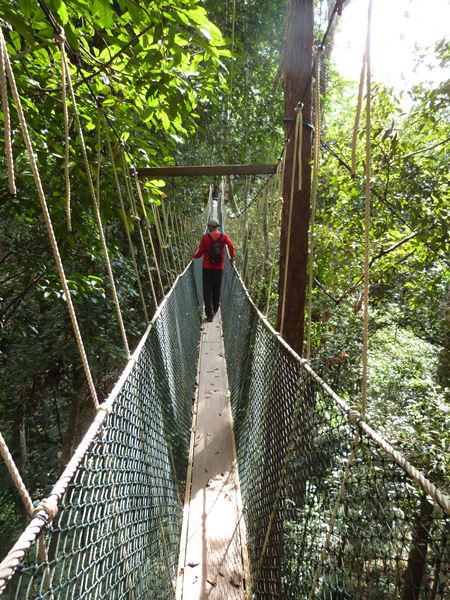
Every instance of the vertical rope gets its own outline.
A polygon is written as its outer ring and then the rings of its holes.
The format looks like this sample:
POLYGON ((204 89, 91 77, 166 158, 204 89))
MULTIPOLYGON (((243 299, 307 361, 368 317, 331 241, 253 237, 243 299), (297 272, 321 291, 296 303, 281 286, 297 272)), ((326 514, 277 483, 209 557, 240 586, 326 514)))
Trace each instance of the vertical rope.
POLYGON ((293 158, 291 184, 289 199, 288 219, 287 232, 286 252, 284 268, 282 292, 282 300, 280 326, 280 334, 283 336, 286 299, 287 279, 289 258, 290 258, 290 250, 292 223, 293 201, 295 185, 296 166, 298 161, 297 155, 301 153, 301 147, 299 144, 300 133, 302 129, 302 106, 296 106, 296 119, 294 139, 293 158))
MULTIPOLYGON (((273 259, 271 262, 271 266, 268 287, 268 293, 265 314, 266 319, 268 318, 270 306, 271 294, 273 278, 275 266, 275 262, 273 259)), ((277 206, 275 214, 276 222, 279 231, 281 224, 282 204, 282 200, 278 194, 277 196, 277 206)))
POLYGON ((356 177, 356 159, 357 137, 359 129, 360 120, 362 107, 362 102, 364 86, 364 82, 366 73, 367 63, 367 55, 365 50, 363 58, 360 76, 357 104, 355 119, 352 138, 352 152, 351 171, 352 177, 356 177))
MULTIPOLYGON (((6 442, 1 433, 0 434, 0 452, 11 478, 22 501, 28 517, 32 519, 35 510, 33 502, 17 467, 6 443, 6 442)), ((42 531, 38 538, 38 555, 41 562, 44 563, 47 561, 47 553, 44 533, 42 531)), ((51 575, 48 563, 44 569, 44 584, 46 591, 49 588, 51 580, 51 575)))
MULTIPOLYGON (((168 246, 173 248, 171 231, 170 224, 170 204, 166 209, 166 202, 161 203, 162 214, 165 231, 165 239, 167 240, 168 246)), ((172 252, 172 263, 176 272, 178 273, 181 272, 181 265, 178 264, 179 259, 178 252, 172 252)))
MULTIPOLYGON (((140 298, 144 315, 145 321, 148 325, 149 320, 140 274, 132 241, 128 225, 126 222, 125 227, 128 244, 135 274, 140 298)), ((110 138, 107 125, 104 123, 105 127, 104 129, 106 142, 111 162, 114 179, 122 213, 123 213, 125 220, 127 215, 125 208, 122 191, 119 180, 110 138)))
POLYGON ((134 199, 129 176, 129 171, 123 151, 121 149, 121 157, 122 165, 125 181, 125 185, 130 205, 133 221, 137 224, 140 241, 146 267, 148 279, 155 307, 158 307, 158 301, 155 287, 153 281, 148 255, 139 217, 134 199))
POLYGON ((16 196, 17 191, 15 182, 14 163, 12 147, 11 126, 8 96, 6 70, 6 44, 2 35, 0 49, 0 86, 2 98, 2 104, 4 120, 4 132, 5 154, 7 170, 9 193, 16 196))
POLYGON ((162 296, 164 295, 164 288, 160 272, 158 261, 154 244, 151 232, 151 226, 145 207, 144 201, 140 184, 137 174, 137 170, 133 167, 133 174, 136 188, 141 207, 142 212, 145 220, 147 233, 152 251, 155 266, 160 287, 162 296))
POLYGON ((31 517, 33 513, 34 509, 33 503, 28 491, 11 454, 4 438, 0 432, 0 453, 3 459, 12 480, 17 490, 25 508, 27 515, 31 517))
MULTIPOLYGON (((189 241, 189 235, 192 240, 192 230, 188 232, 187 228, 183 225, 181 216, 174 215, 174 213, 169 204, 168 211, 168 219, 167 228, 171 223, 170 230, 170 237, 175 237, 180 241, 188 239, 189 241), (183 234, 183 227, 184 229, 184 237, 183 234)), ((180 273, 182 272, 186 261, 185 253, 188 252, 188 257, 190 254, 189 248, 190 249, 192 244, 188 242, 184 244, 184 252, 182 244, 176 244, 177 249, 178 271, 180 273)))
POLYGON ((370 226, 371 190, 371 78, 371 70, 370 55, 372 0, 369 0, 368 7, 367 39, 366 42, 366 59, 367 63, 366 74, 366 133, 365 156, 366 161, 365 176, 365 221, 364 244, 364 274, 363 313, 363 338, 362 361, 362 379, 361 412, 362 416, 365 417, 367 400, 368 378, 368 339, 369 317, 369 274, 370 264, 369 260, 370 226))
POLYGON ((170 282, 173 282, 173 278, 171 273, 169 260, 166 253, 165 242, 164 238, 160 224, 159 214, 158 209, 153 202, 150 202, 153 217, 155 224, 156 232, 161 252, 162 263, 166 273, 166 276, 170 282))
POLYGON ((66 194, 66 214, 67 228, 70 233, 72 231, 71 212, 71 189, 69 171, 69 154, 70 150, 69 133, 69 122, 67 100, 67 85, 65 63, 64 59, 65 51, 65 37, 63 33, 61 33, 57 36, 56 40, 59 46, 61 55, 61 79, 62 101, 64 124, 64 170, 66 194))
POLYGON ((308 279, 308 300, 307 323, 307 345, 306 356, 309 361, 311 353, 312 302, 313 278, 315 255, 315 218, 318 182, 320 155, 321 119, 320 86, 320 66, 322 48, 318 47, 316 52, 315 61, 315 78, 314 101, 314 108, 315 112, 314 119, 314 153, 313 176, 311 190, 311 210, 310 221, 309 244, 308 279))
POLYGON ((0 27, 0 44, 4 49, 4 55, 6 71, 15 103, 23 135, 25 145, 27 150, 36 187, 42 210, 54 258, 60 279, 67 305, 68 310, 84 369, 90 391, 95 407, 98 408, 99 404, 92 376, 73 304, 54 232, 48 207, 40 176, 31 142, 20 98, 18 92, 14 76, 5 44, 2 30, 0 27))
POLYGON ((299 116, 297 126, 298 130, 297 132, 298 140, 297 145, 298 143, 298 151, 297 156, 298 164, 297 162, 298 174, 298 184, 297 188, 299 191, 302 190, 302 150, 303 128, 303 120, 302 108, 296 111, 299 116))
POLYGON ((99 204, 90 169, 85 142, 78 110, 76 98, 73 87, 68 63, 64 48, 62 54, 70 94, 82 152, 88 183, 93 203, 94 211, 102 246, 105 264, 109 280, 117 318, 122 337, 123 344, 126 355, 130 357, 130 352, 118 296, 108 250, 101 219, 99 204))

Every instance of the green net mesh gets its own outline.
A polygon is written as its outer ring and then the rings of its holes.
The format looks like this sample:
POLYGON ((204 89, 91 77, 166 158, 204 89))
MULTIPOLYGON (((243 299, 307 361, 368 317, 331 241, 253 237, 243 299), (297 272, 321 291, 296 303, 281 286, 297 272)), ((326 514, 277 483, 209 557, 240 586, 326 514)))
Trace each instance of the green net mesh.
POLYGON ((252 588, 255 598, 312 599, 448 599, 447 582, 449 559, 449 521, 443 509, 426 494, 384 450, 355 425, 351 425, 346 414, 320 382, 277 337, 275 333, 259 316, 235 271, 228 267, 225 271, 222 304, 224 338, 235 430, 237 452, 252 575, 252 588))
MULTIPOLYGON (((292 353, 254 308, 236 272, 227 264, 224 277, 222 304, 223 327, 241 487, 248 541, 253 597, 257 599, 373 600, 391 598, 406 600, 443 600, 448 598, 449 524, 446 513, 367 431, 338 401, 313 371, 292 353)), ((137 361, 123 383, 110 415, 94 439, 61 500, 59 515, 45 533, 45 554, 36 542, 29 550, 5 592, 7 598, 109 599, 174 598, 183 499, 200 327, 198 285, 201 267, 194 265, 180 277, 153 324, 137 361)))
POLYGON ((195 384, 200 323, 192 268, 179 278, 153 325, 138 360, 125 382, 113 406, 113 411, 92 443, 62 498, 59 514, 45 536, 46 558, 40 558, 38 544, 32 546, 23 563, 7 588, 4 598, 108 599, 173 598, 178 557, 184 490, 192 413, 192 400, 195 384))

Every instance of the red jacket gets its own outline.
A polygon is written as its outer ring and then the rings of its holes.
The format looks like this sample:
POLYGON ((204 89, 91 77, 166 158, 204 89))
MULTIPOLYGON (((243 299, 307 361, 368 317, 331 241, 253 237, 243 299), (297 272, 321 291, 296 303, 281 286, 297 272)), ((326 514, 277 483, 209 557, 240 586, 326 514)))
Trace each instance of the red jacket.
POLYGON ((224 269, 224 249, 225 245, 228 246, 230 257, 233 258, 235 254, 235 248, 231 239, 224 233, 218 231, 214 231, 202 236, 198 250, 193 256, 194 259, 199 258, 203 256, 203 268, 222 270, 224 269), (222 259, 221 263, 213 264, 209 261, 209 253, 212 243, 210 236, 216 241, 222 234, 221 242, 222 248, 222 259))

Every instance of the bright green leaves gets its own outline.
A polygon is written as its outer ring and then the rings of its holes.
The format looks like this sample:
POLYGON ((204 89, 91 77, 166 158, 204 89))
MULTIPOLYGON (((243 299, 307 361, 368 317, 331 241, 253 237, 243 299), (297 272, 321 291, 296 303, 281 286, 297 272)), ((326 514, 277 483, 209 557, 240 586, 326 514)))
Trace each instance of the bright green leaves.
POLYGON ((201 32, 209 42, 213 42, 214 45, 223 45, 222 35, 219 29, 208 19, 207 14, 204 8, 197 6, 187 10, 179 9, 179 13, 181 18, 185 17, 185 24, 195 23, 201 32))
POLYGON ((66 4, 63 2, 61 2, 57 10, 57 12, 61 20, 62 25, 65 26, 68 22, 69 20, 69 16, 66 4))
POLYGON ((110 0, 93 0, 92 5, 92 12, 95 19, 95 24, 104 29, 109 29, 113 25, 114 19, 114 12, 109 1, 110 0))

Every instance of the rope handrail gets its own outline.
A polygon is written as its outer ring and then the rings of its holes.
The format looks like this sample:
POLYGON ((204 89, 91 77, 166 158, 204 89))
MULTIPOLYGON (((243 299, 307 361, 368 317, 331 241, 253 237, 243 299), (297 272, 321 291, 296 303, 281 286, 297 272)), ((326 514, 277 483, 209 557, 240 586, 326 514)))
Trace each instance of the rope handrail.
POLYGON ((190 263, 183 272, 176 279, 172 287, 157 308, 140 341, 134 352, 130 356, 122 373, 106 400, 98 407, 96 416, 60 477, 53 487, 49 495, 40 502, 38 508, 34 510, 33 517, 17 541, 0 564, 0 596, 4 590, 8 582, 12 577, 21 563, 24 556, 48 524, 56 515, 54 508, 61 500, 94 439, 107 419, 110 415, 116 400, 120 393, 128 377, 136 366, 151 331, 155 326, 161 314, 177 286, 178 281, 185 275, 189 268, 190 263), (52 506, 52 511, 49 511, 48 506, 52 506))
POLYGON ((349 422, 354 428, 358 428, 378 446, 385 452, 440 506, 450 516, 450 497, 444 493, 427 478, 421 471, 416 468, 405 458, 401 452, 397 450, 369 425, 360 412, 351 407, 316 373, 307 360, 299 356, 287 343, 280 334, 273 327, 260 310, 256 306, 247 290, 239 273, 234 266, 230 266, 233 268, 243 288, 248 301, 255 311, 264 327, 268 329, 278 342, 289 354, 322 388, 335 402, 346 416, 349 422))

